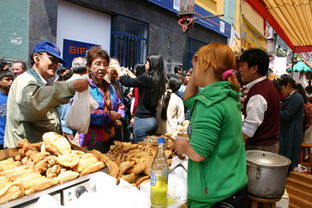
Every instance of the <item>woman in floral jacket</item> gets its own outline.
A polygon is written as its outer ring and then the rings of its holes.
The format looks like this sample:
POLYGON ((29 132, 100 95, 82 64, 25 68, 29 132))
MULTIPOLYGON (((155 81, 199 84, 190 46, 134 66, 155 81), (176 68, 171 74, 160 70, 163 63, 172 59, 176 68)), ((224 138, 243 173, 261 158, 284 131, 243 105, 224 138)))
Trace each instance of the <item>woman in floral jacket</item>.
POLYGON ((106 152, 109 150, 109 146, 112 144, 114 135, 114 126, 119 125, 123 125, 119 119, 124 116, 124 107, 114 87, 103 79, 107 73, 109 64, 109 57, 107 52, 96 46, 90 49, 87 54, 87 67, 89 74, 89 91, 91 95, 96 101, 99 107, 91 112, 90 126, 87 134, 79 134, 79 143, 81 146, 88 147, 88 149, 96 149, 102 152, 106 152))

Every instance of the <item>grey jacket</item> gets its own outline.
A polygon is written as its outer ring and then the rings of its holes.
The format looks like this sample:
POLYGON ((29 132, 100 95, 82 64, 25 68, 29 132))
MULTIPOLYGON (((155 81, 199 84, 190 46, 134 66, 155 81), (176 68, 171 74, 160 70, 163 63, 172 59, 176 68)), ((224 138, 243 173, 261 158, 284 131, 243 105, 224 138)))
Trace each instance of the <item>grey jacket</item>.
POLYGON ((17 146, 17 141, 21 139, 26 138, 32 143, 41 141, 44 133, 49 131, 60 132, 60 125, 58 116, 55 110, 55 107, 62 104, 68 103, 70 98, 74 95, 73 82, 54 82, 52 86, 45 86, 42 80, 36 71, 32 67, 24 73, 16 78, 11 87, 8 98, 7 109, 7 118, 4 142, 4 146, 9 148, 17 146))

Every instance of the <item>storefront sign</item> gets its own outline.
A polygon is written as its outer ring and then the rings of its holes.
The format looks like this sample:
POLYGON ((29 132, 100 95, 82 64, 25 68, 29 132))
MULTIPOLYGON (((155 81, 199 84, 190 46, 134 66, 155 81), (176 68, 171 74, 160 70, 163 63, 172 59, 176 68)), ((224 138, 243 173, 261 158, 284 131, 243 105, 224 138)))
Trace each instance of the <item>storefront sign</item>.
POLYGON ((63 50, 63 57, 66 63, 65 66, 66 67, 70 68, 72 63, 72 60, 76 57, 84 57, 86 54, 87 50, 93 46, 96 46, 96 44, 88 43, 77 41, 64 39, 63 50))
MULTIPOLYGON (((223 20, 217 17, 213 18, 208 18, 196 20, 196 23, 204 27, 214 31, 228 38, 231 36, 231 25, 223 20)), ((148 1, 153 3, 166 9, 177 14, 179 13, 178 5, 177 0, 148 0, 148 1)), ((211 16, 214 15, 201 7, 199 5, 195 4, 195 17, 211 16)))

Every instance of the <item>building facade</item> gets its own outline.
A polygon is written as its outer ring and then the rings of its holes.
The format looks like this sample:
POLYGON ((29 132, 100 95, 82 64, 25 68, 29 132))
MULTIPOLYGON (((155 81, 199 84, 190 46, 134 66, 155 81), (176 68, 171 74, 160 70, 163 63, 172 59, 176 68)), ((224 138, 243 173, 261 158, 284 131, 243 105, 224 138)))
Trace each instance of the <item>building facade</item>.
MULTIPOLYGON (((20 14, 9 14, 15 18, 8 21, 1 20, 2 25, 8 26, 6 30, 1 32, 0 58, 11 60, 21 59, 26 61, 31 54, 32 48, 38 41, 47 40, 57 43, 67 64, 66 66, 70 67, 72 59, 77 56, 84 56, 89 47, 93 45, 99 45, 109 52, 110 56, 119 58, 122 65, 132 68, 138 63, 144 63, 148 54, 160 54, 164 57, 166 71, 171 74, 175 65, 182 63, 186 71, 191 65, 191 57, 201 46, 213 42, 221 42, 227 44, 231 28, 230 24, 219 18, 204 19, 196 21, 186 33, 181 30, 181 26, 177 24, 178 0, 55 0, 10 0, 5 3, 10 10, 16 10, 20 14)), ((204 16, 213 12, 220 14, 224 9, 223 3, 213 4, 220 1, 210 1, 206 5, 201 1, 196 1, 195 10, 195 16, 204 16), (209 6, 216 9, 207 11, 209 6)), ((9 13, 6 9, 1 8, 0 12, 9 13)))

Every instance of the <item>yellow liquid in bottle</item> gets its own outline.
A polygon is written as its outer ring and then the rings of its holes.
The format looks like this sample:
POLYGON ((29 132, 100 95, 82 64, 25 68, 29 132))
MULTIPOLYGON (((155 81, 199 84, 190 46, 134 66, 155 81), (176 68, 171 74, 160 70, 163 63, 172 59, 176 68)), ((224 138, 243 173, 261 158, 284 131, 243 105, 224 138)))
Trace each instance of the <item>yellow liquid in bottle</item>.
POLYGON ((164 176, 157 176, 156 179, 156 183, 155 185, 151 185, 150 200, 151 198, 151 207, 154 208, 166 208, 167 206, 167 186, 166 177, 164 176))

